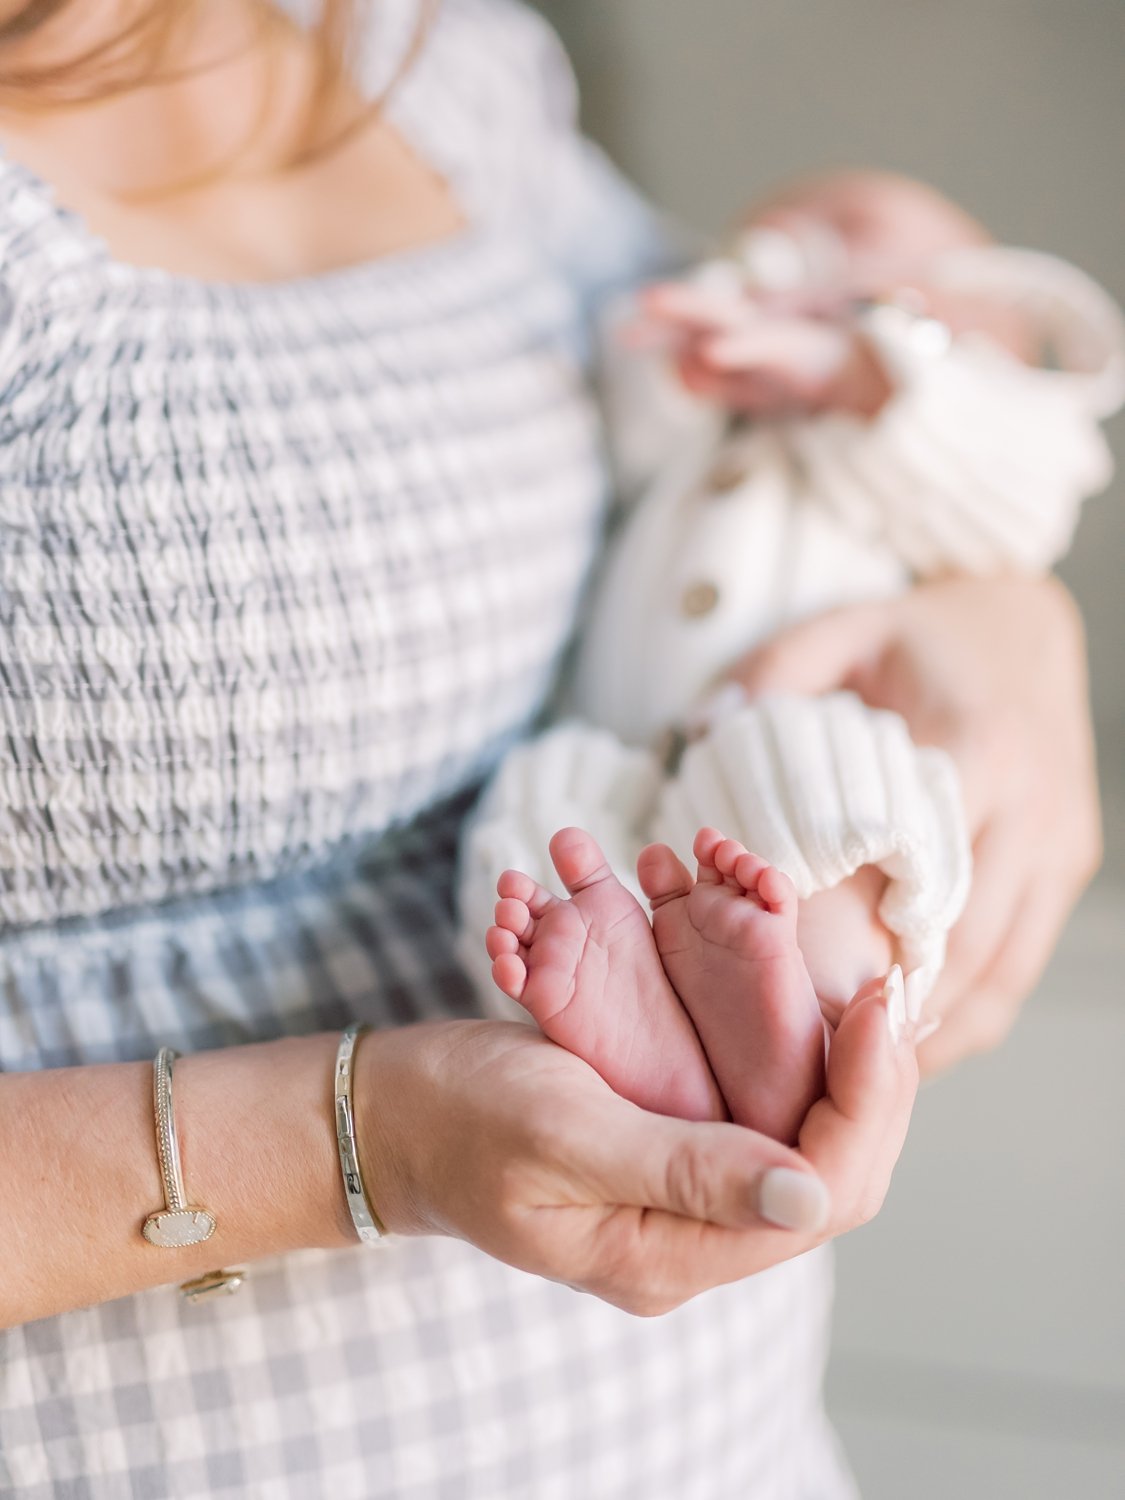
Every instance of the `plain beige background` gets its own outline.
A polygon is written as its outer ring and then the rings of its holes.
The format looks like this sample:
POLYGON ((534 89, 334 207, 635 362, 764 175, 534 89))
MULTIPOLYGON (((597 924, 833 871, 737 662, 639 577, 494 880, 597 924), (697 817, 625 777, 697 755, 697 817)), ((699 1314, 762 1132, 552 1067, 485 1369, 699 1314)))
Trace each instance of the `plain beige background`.
MULTIPOLYGON (((887 1206, 877 1222, 840 1246, 840 1297, 828 1397, 867 1500, 1122 1500, 1125 1491, 1125 1009, 1125 488, 1120 477, 1111 492, 1088 505, 1075 549, 1061 570, 1080 598, 1089 624, 1109 841, 1107 870, 1081 907, 1048 974, 1007 1046, 924 1090, 887 1206)), ((572 53, 583 88, 586 124, 652 196, 703 229, 718 229, 756 194, 784 175, 832 164, 884 165, 924 176, 967 205, 1004 240, 1053 250, 1080 263, 1125 301, 1125 0, 542 0, 572 53)), ((1110 433, 1125 469, 1125 422, 1118 418, 1110 433)))

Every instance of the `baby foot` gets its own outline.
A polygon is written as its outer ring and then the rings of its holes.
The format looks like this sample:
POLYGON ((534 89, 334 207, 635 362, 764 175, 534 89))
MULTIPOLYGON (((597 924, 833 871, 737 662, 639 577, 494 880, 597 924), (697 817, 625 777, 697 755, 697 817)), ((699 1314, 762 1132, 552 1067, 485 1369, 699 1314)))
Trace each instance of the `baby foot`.
POLYGON ((653 909, 653 935, 667 974, 693 1020, 733 1120, 785 1142, 794 1142, 803 1118, 824 1088, 824 1030, 819 1004, 797 942, 797 893, 788 877, 714 829, 705 828, 696 836, 697 880, 666 844, 648 846, 638 860, 638 876, 653 909))
POLYGON ((550 1039, 589 1062, 616 1092, 649 1110, 690 1119, 725 1119, 726 1112, 699 1039, 662 966, 647 913, 615 877, 596 842, 582 830, 571 828, 556 833, 550 844, 552 860, 572 899, 559 899, 524 873, 508 870, 497 883, 496 924, 487 931, 486 944, 498 988, 527 1009, 550 1039))

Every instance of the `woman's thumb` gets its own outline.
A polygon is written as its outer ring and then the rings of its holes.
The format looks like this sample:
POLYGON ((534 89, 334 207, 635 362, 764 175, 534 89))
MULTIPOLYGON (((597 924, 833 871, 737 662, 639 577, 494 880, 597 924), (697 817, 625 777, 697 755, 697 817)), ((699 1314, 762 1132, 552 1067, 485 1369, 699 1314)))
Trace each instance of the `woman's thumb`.
POLYGON ((613 1132, 612 1149, 603 1160, 606 1193, 612 1202, 662 1210, 684 1218, 742 1230, 764 1222, 803 1232, 815 1232, 826 1221, 830 1205, 827 1188, 797 1153, 765 1136, 733 1124, 687 1122, 637 1111, 629 1130, 613 1132))

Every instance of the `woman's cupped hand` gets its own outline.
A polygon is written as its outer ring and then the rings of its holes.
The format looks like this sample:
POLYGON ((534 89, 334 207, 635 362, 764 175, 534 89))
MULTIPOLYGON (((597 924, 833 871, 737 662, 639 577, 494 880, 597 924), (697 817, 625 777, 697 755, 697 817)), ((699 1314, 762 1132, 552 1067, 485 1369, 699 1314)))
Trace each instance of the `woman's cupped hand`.
POLYGON ((618 1097, 588 1065, 523 1024, 492 1021, 431 1023, 372 1035, 360 1050, 362 1072, 357 1082, 360 1140, 370 1193, 390 1232, 444 1234, 464 1238, 505 1263, 593 1294, 636 1315, 659 1315, 713 1286, 737 1280, 787 1259, 870 1219, 881 1205, 906 1133, 918 1081, 910 1024, 877 982, 856 996, 833 1039, 825 1095, 809 1110, 795 1150, 734 1124, 689 1122, 649 1113, 618 1097))

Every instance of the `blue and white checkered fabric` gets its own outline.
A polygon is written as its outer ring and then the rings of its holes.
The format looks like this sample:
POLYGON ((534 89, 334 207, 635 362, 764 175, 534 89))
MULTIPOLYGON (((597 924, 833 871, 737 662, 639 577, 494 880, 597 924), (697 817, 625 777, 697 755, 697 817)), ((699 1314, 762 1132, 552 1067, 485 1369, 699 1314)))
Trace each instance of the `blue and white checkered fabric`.
MULTIPOLYGON (((459 824, 480 774, 537 710, 571 627, 602 519, 605 473, 582 360, 587 302, 660 257, 651 217, 573 129, 570 81, 546 29, 506 0, 447 0, 423 56, 390 101, 392 123, 451 179, 471 224, 454 242, 318 279, 269 287, 213 286, 120 264, 23 169, 0 164, 0 291, 8 332, 0 341, 0 1070, 23 1070, 149 1057, 164 1043, 186 1052, 369 1020, 380 1026, 472 1013, 470 990, 454 959, 452 876, 459 824)), ((619 1500, 837 1500, 843 1489, 818 1406, 829 1281, 825 1259, 814 1255, 648 1323, 507 1267, 458 1242, 436 1239, 259 1264, 236 1298, 193 1307, 168 1288, 0 1333, 0 1496, 31 1500, 422 1500, 619 1500)), ((385 35, 407 33, 414 0, 380 0, 372 86, 395 61, 385 35)))

